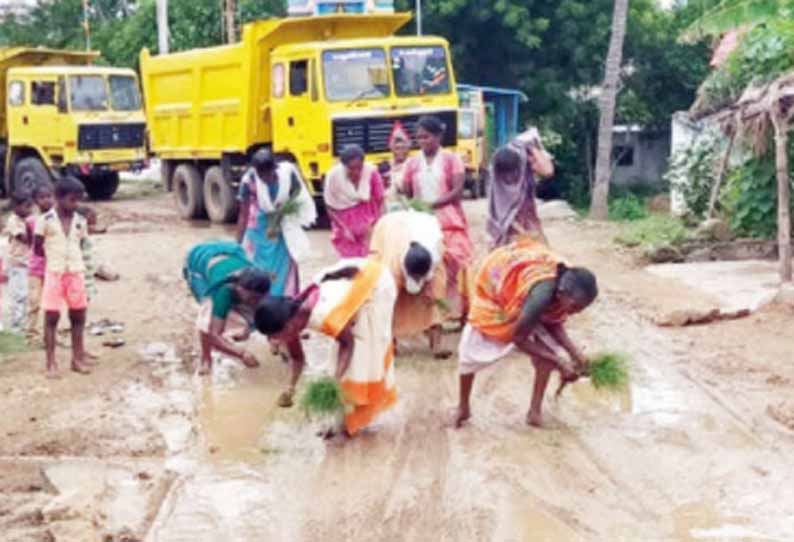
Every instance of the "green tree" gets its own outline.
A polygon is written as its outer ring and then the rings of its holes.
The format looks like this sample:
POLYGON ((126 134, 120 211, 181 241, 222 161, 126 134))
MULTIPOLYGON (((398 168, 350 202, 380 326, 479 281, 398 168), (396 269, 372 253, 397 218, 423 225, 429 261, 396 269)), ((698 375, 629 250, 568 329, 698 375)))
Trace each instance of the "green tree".
POLYGON ((708 9, 703 15, 692 22, 682 34, 682 38, 687 41, 695 41, 707 37, 717 37, 728 31, 744 27, 750 27, 765 23, 772 20, 790 18, 794 13, 794 0, 722 0, 708 9))

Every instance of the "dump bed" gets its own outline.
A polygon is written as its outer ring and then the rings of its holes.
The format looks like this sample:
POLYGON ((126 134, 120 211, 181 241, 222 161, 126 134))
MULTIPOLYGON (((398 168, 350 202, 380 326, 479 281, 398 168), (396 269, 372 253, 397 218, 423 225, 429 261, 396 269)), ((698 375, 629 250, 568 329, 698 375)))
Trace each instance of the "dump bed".
POLYGON ((358 15, 341 14, 337 15, 264 20, 245 25, 241 42, 232 45, 209 48, 152 57, 146 49, 141 54, 141 71, 152 150, 162 158, 187 158, 219 159, 224 153, 245 153, 252 145, 272 142, 272 122, 269 104, 271 71, 270 54, 274 48, 288 44, 360 38, 374 38, 390 36, 411 19, 409 14, 358 15))
POLYGON ((6 105, 7 73, 9 69, 20 67, 42 66, 49 65, 88 65, 98 56, 98 52, 86 52, 46 49, 41 48, 5 47, 0 47, 0 139, 5 139, 7 135, 6 116, 5 109, 6 105))

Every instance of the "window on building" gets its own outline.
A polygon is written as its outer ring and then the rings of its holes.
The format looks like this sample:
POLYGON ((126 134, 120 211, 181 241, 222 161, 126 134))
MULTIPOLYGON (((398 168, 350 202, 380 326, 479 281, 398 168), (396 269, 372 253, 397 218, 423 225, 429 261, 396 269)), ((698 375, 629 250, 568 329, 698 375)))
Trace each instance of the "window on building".
POLYGON ((612 161, 619 167, 630 167, 634 165, 634 146, 624 146, 618 145, 613 148, 612 161))

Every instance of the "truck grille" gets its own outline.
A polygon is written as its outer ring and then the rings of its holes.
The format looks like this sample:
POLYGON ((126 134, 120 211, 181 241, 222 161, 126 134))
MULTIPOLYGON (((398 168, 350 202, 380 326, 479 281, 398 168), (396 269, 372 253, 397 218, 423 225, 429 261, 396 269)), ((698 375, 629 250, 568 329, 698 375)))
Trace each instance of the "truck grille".
MULTIPOLYGON (((356 144, 362 147, 367 154, 389 152, 388 141, 393 129, 395 122, 399 121, 412 138, 412 148, 418 147, 415 137, 418 120, 423 115, 406 115, 394 117, 366 117, 351 119, 340 119, 334 120, 332 125, 333 141, 333 152, 336 157, 347 145, 356 144)), ((457 111, 444 111, 432 113, 446 125, 446 131, 442 139, 442 146, 453 146, 457 144, 457 111)))
POLYGON ((83 151, 142 147, 144 143, 145 123, 125 123, 123 124, 84 124, 79 127, 78 138, 78 149, 83 151))

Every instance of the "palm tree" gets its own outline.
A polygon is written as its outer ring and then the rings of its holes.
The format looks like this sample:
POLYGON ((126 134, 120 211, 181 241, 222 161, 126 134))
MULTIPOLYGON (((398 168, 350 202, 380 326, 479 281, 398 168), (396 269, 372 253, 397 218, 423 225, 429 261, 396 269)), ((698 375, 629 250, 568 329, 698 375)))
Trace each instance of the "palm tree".
POLYGON ((613 128, 615 113, 615 106, 620 76, 620 70, 629 4, 629 0, 614 0, 614 7, 610 42, 606 62, 605 75, 599 103, 600 117, 596 166, 596 176, 592 194, 590 216, 596 220, 606 220, 608 216, 608 198, 612 169, 611 157, 613 128))
POLYGON ((723 0, 707 11, 690 25, 682 34, 681 39, 688 42, 697 41, 705 37, 717 37, 729 31, 745 27, 751 27, 778 18, 790 16, 794 10, 794 0, 723 0))

